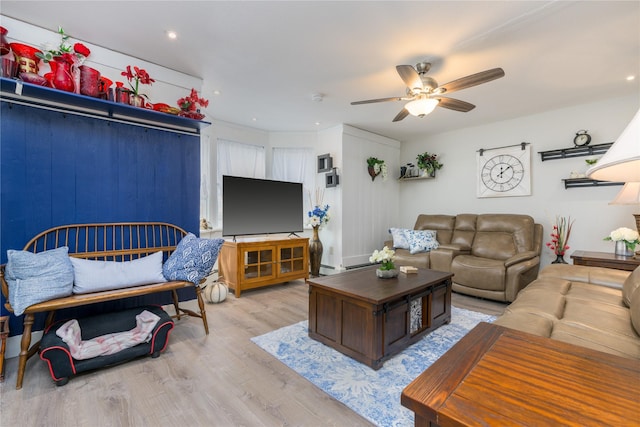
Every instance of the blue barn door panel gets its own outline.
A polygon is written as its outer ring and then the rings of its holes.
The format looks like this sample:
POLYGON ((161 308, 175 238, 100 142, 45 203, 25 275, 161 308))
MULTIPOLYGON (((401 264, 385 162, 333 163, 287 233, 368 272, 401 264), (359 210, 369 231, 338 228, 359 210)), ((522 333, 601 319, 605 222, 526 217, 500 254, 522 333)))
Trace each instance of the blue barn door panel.
MULTIPOLYGON (((175 224, 197 235, 199 229, 200 137, 108 121, 2 102, 1 106, 0 147, 0 263, 6 263, 6 249, 23 249, 26 242, 40 232, 57 225, 77 223, 157 221, 175 224)), ((143 303, 169 303, 168 295, 154 295, 125 301, 106 304, 89 309, 103 311, 129 307, 143 303)), ((88 314, 86 308, 61 311, 60 316, 68 317, 88 314)), ((23 321, 12 316, 11 323, 12 335, 21 333, 23 321)), ((192 288, 180 292, 181 299, 192 299, 195 295, 192 288)), ((36 322, 34 330, 41 328, 44 320, 42 316, 36 322)))

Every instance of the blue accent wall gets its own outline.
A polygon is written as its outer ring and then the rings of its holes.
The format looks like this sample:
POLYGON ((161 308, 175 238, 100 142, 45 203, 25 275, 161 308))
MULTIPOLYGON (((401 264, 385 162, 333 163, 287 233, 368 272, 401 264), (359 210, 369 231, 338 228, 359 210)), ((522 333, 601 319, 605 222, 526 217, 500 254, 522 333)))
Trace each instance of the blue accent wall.
MULTIPOLYGON (((39 233, 53 226, 76 223, 153 221, 175 224, 197 235, 199 230, 200 135, 189 135, 54 111, 2 101, 1 105, 0 130, 0 263, 7 263, 7 249, 22 249, 29 240, 39 233)), ((22 332, 22 318, 11 317, 11 336, 22 332)), ((166 303, 168 296, 148 296, 143 303, 166 303)), ((100 307, 102 311, 108 309, 125 308, 126 303, 100 307)), ((181 299, 196 297, 191 288, 190 294, 181 294, 181 299)), ((43 319, 37 319, 34 330, 41 329, 43 319)), ((7 315, 2 296, 2 314, 7 315)), ((127 305, 142 303, 134 300, 127 305)))

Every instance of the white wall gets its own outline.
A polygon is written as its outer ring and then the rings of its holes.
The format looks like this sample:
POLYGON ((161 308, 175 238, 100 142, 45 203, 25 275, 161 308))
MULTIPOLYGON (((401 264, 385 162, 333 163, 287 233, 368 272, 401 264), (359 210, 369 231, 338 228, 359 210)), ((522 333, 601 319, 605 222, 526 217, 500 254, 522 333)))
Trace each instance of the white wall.
POLYGON ((342 189, 342 224, 341 245, 342 257, 340 267, 366 264, 373 250, 382 248, 382 244, 388 237, 388 228, 394 225, 398 220, 400 202, 398 181, 400 162, 400 142, 348 126, 344 126, 342 137, 343 169, 341 185, 342 189), (388 168, 388 176, 385 181, 380 174, 373 182, 367 171, 367 160, 370 156, 383 160, 388 168))
MULTIPOLYGON (((623 227, 636 228, 632 214, 639 207, 607 205, 622 187, 618 186, 565 189, 561 179, 568 178, 571 171, 585 172, 587 167, 583 157, 541 162, 539 151, 573 147, 573 138, 578 130, 587 129, 592 136, 591 145, 615 141, 639 108, 640 100, 635 96, 605 100, 506 121, 468 128, 404 142, 401 151, 402 163, 415 159, 417 154, 426 151, 438 154, 444 166, 434 180, 407 182, 401 185, 399 226, 412 227, 418 213, 488 213, 499 212, 528 214, 544 226, 545 244, 549 239, 549 234, 556 215, 569 216, 575 221, 569 243, 566 261, 574 250, 587 250, 613 252, 613 243, 602 241, 614 228, 623 227), (532 149, 532 195, 523 197, 492 198, 476 199, 476 150, 492 148, 521 143, 530 142, 532 149)), ((546 246, 543 250, 542 265, 549 263, 556 258, 546 246)), ((437 120, 437 116, 430 116, 423 120, 437 120)), ((460 114, 460 121, 464 125, 464 114, 460 114)), ((452 112, 440 112, 450 114, 459 114, 452 112)))

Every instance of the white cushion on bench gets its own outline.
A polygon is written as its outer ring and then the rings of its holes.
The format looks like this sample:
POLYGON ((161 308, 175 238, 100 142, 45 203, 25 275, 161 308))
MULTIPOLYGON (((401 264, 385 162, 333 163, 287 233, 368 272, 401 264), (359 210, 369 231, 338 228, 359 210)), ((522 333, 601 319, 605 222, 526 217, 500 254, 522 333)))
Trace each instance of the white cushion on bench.
POLYGON ((73 293, 78 294, 117 289, 156 283, 167 282, 162 273, 163 252, 159 251, 155 253, 135 260, 118 262, 114 261, 105 261, 89 260, 71 257, 71 262, 74 269, 74 278, 73 293))

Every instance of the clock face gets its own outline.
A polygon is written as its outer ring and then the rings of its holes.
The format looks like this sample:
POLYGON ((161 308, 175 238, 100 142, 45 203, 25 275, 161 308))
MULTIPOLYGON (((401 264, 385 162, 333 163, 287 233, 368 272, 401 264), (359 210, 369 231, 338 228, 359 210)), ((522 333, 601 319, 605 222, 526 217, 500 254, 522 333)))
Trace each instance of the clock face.
POLYGON ((521 161, 514 156, 503 154, 492 157, 485 163, 481 173, 481 179, 485 186, 493 191, 500 192, 505 192, 513 189, 523 180, 524 174, 524 167, 521 161))
POLYGON ((530 144, 523 143, 516 146, 504 147, 496 149, 479 150, 477 157, 477 197, 488 197, 526 196, 531 194, 530 163, 530 144))
POLYGON ((576 146, 580 146, 585 145, 589 143, 591 138, 588 134, 584 133, 578 133, 580 134, 576 134, 576 136, 574 139, 574 143, 576 146))

